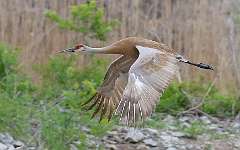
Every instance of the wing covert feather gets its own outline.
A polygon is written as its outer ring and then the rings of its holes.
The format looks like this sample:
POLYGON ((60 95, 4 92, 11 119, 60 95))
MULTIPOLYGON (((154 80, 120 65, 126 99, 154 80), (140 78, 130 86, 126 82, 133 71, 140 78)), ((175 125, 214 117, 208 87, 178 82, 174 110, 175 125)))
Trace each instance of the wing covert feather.
POLYGON ((92 115, 92 118, 99 114, 100 116, 100 121, 104 118, 108 118, 108 120, 110 120, 114 111, 119 103, 121 99, 123 91, 124 90, 128 80, 128 72, 130 67, 133 63, 135 60, 130 58, 126 56, 121 56, 113 62, 112 62, 107 71, 102 84, 97 90, 97 93, 88 101, 83 104, 86 108, 88 110, 93 109, 91 108, 97 107, 92 115))
POLYGON ((163 92, 173 78, 177 69, 177 64, 176 66, 177 61, 174 55, 160 50, 141 46, 136 46, 139 52, 139 56, 137 60, 133 64, 130 69, 129 72, 128 82, 123 93, 123 96, 119 105, 116 112, 120 114, 120 118, 125 124, 134 126, 141 120, 143 120, 150 116, 154 110, 156 105, 160 98, 163 92))

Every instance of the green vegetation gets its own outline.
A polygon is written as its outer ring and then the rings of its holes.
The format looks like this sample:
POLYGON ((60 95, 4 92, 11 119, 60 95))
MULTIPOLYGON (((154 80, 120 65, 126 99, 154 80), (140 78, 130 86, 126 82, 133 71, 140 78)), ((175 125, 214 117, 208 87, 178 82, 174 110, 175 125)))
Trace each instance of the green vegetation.
POLYGON ((174 83, 172 83, 171 86, 169 86, 160 99, 160 103, 158 104, 156 108, 156 112, 165 113, 176 114, 184 110, 188 107, 190 103, 187 97, 182 91, 181 89, 184 88, 182 84, 174 83))
POLYGON ((11 130, 16 134, 14 135, 22 135, 24 132, 24 128, 28 127, 27 118, 32 108, 28 106, 31 104, 32 100, 31 95, 33 95, 36 89, 31 83, 31 81, 26 78, 23 74, 19 73, 19 69, 17 65, 17 59, 18 51, 10 48, 3 44, 0 44, 0 62, 1 66, 0 69, 1 71, 0 82, 0 132, 6 130, 4 129, 11 130))
POLYGON ((152 118, 147 119, 146 124, 143 125, 146 127, 148 127, 158 129, 163 129, 168 125, 164 124, 166 123, 161 120, 164 119, 165 115, 164 117, 164 114, 158 113, 155 114, 150 117, 152 118))
POLYGON ((107 21, 104 20, 104 16, 105 16, 103 8, 99 8, 96 3, 97 2, 92 0, 86 3, 80 5, 72 6, 71 9, 71 16, 67 19, 65 19, 60 16, 54 11, 50 11, 45 12, 45 14, 48 18, 57 23, 57 24, 60 28, 69 30, 81 33, 85 36, 87 35, 91 38, 95 38, 101 40, 106 40, 106 35, 111 31, 113 27, 117 25, 117 20, 107 21))
POLYGON ((198 109, 202 110, 202 111, 214 116, 219 117, 233 116, 237 115, 240 110, 240 102, 236 97, 229 95, 224 95, 218 90, 213 86, 210 90, 208 93, 208 91, 210 87, 210 84, 198 84, 202 82, 200 81, 196 82, 195 80, 194 82, 176 83, 172 83, 167 89, 163 95, 160 99, 160 103, 157 105, 156 110, 157 112, 166 113, 166 112, 175 115, 181 112, 197 105, 204 99, 204 103, 198 109))
MULTIPOLYGON (((108 130, 112 128, 113 122, 107 124, 106 120, 99 124, 97 120, 90 120, 90 115, 81 109, 81 104, 85 101, 89 99, 95 92, 96 87, 99 85, 103 77, 105 70, 106 62, 95 58, 91 65, 83 69, 79 69, 76 65, 76 57, 72 56, 66 59, 66 58, 59 56, 50 60, 48 65, 40 67, 39 71, 42 75, 42 86, 38 88, 40 92, 38 99, 42 99, 42 103, 43 105, 42 109, 41 120, 43 123, 43 137, 48 143, 50 149, 61 149, 66 141, 70 142, 78 140, 83 141, 79 147, 85 148, 86 144, 84 141, 88 139, 85 134, 80 130, 81 126, 86 126, 90 128, 90 133, 96 136, 100 137, 108 130), (59 147, 55 148, 57 144, 59 147), (60 143, 56 143, 57 140, 60 143)), ((66 147, 63 149, 67 149, 66 147)))
MULTIPOLYGON (((96 119, 90 120, 90 115, 81 108, 81 104, 90 98, 95 92, 97 87, 102 81, 108 62, 96 57, 90 56, 91 64, 83 68, 79 68, 76 63, 77 61, 77 56, 68 56, 58 55, 51 58, 47 64, 38 66, 34 66, 35 70, 41 78, 41 84, 33 84, 30 78, 22 72, 18 60, 19 50, 9 47, 4 44, 0 44, 0 132, 8 132, 15 136, 24 140, 28 144, 37 145, 41 144, 41 146, 47 149, 55 150, 69 149, 69 145, 74 141, 80 141, 78 149, 87 149, 87 143, 88 137, 80 128, 84 126, 89 128, 91 134, 97 137, 102 137, 106 131, 110 130, 116 122, 112 121, 109 123, 104 119, 100 124, 96 119)), ((116 23, 113 21, 107 22, 103 20, 104 12, 102 8, 97 8, 95 0, 88 3, 71 7, 71 17, 67 19, 63 19, 55 11, 47 11, 46 16, 56 23, 61 28, 78 32, 84 35, 101 40, 105 40, 108 32, 110 32, 116 23)), ((173 83, 165 92, 156 108, 157 113, 166 113, 174 115, 192 107, 192 99, 198 97, 202 99, 208 90, 209 85, 192 82, 193 83, 173 83)), ((214 86, 207 95, 203 104, 200 109, 208 114, 223 117, 236 115, 240 108, 240 102, 232 96, 223 96, 214 86)), ((184 129, 184 131, 193 137, 202 133, 202 126, 197 123, 193 123, 191 127, 184 129)), ((164 128, 165 124, 161 123, 161 118, 154 117, 146 123, 147 126, 157 128, 164 128)))
MULTIPOLYGON (((86 149, 88 137, 81 129, 84 126, 88 127, 90 134, 100 137, 115 124, 113 121, 109 123, 105 120, 100 123, 96 120, 90 120, 89 112, 83 111, 81 107, 82 103, 90 98, 95 92, 96 88, 101 82, 106 69, 107 62, 94 57, 90 57, 92 64, 82 68, 77 67, 77 56, 68 56, 58 55, 51 58, 47 64, 37 66, 33 66, 41 78, 41 84, 36 85, 20 71, 21 69, 18 63, 18 51, 8 47, 4 44, 0 44, 0 117, 0 132, 8 132, 15 136, 24 140, 27 144, 40 145, 42 147, 53 150, 69 149, 69 145, 74 141, 80 141, 78 149, 86 149)), ((91 2, 72 7, 71 12, 72 18, 65 20, 52 11, 46 12, 46 16, 56 23, 62 28, 82 33, 85 37, 87 36, 101 40, 105 40, 107 33, 113 29, 114 21, 108 22, 103 20, 104 14, 103 9, 97 7, 95 0, 91 2)))
POLYGON ((203 134, 205 131, 206 133, 206 131, 205 127, 203 123, 199 121, 194 121, 194 123, 193 121, 189 127, 182 127, 183 132, 189 137, 192 138, 197 138, 197 136, 203 134))
POLYGON ((109 123, 105 120, 99 124, 97 120, 91 120, 89 115, 81 109, 81 104, 86 100, 94 93, 96 88, 100 83, 105 71, 106 62, 95 58, 92 65, 80 70, 76 65, 76 57, 72 56, 66 59, 62 56, 58 56, 51 59, 48 64, 38 67, 37 70, 42 78, 42 85, 34 85, 24 74, 20 73, 17 58, 17 51, 2 44, 0 46, 1 65, 2 73, 0 85, 0 132, 8 132, 23 139, 30 139, 25 143, 43 142, 45 147, 49 149, 68 149, 70 143, 79 139, 82 141, 79 147, 84 149, 85 145, 86 136, 81 130, 81 126, 86 126, 90 128, 90 133, 98 137, 100 137, 113 126, 114 122, 109 123))
MULTIPOLYGON (((102 137, 106 131, 110 130, 116 122, 113 121, 108 123, 105 119, 99 124, 97 119, 90 120, 89 112, 82 111, 81 104, 94 94, 97 87, 101 82, 105 72, 108 62, 96 58, 92 59, 92 64, 83 69, 76 66, 77 56, 70 56, 66 57, 61 55, 51 58, 47 64, 35 67, 42 79, 41 84, 35 85, 20 71, 17 58, 19 52, 0 43, 1 70, 0 91, 0 132, 9 132, 13 135, 24 140, 29 139, 26 143, 36 144, 39 142, 43 143, 43 146, 49 149, 68 149, 70 144, 74 141, 82 141, 78 149, 86 149, 88 137, 81 129, 82 126, 86 126, 90 129, 89 133, 97 137, 102 137)), ((190 108, 191 99, 182 92, 182 89, 193 97, 202 97, 208 89, 209 85, 199 85, 193 82, 180 84, 174 83, 166 90, 157 108, 157 112, 175 114, 186 109, 190 108)), ((222 96, 214 87, 208 95, 203 106, 201 107, 202 111, 206 112, 212 115, 225 117, 233 114, 233 108, 235 112, 239 111, 239 105, 234 98, 227 96, 222 96)), ((190 127, 181 129, 191 137, 195 137, 204 132, 202 124, 195 122, 190 127)), ((153 117, 146 122, 146 126, 156 128, 163 128, 166 126, 161 121, 161 117, 157 116, 153 117)))

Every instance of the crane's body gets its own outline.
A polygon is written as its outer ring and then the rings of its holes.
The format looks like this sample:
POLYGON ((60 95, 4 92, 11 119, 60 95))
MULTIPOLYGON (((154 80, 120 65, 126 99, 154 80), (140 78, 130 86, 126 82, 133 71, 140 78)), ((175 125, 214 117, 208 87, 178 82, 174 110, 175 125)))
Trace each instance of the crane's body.
POLYGON ((98 89, 95 95, 83 105, 87 105, 87 109, 89 110, 96 106, 95 111, 92 116, 93 117, 100 113, 100 122, 105 116, 109 120, 111 119, 114 112, 120 116, 120 118, 125 124, 134 126, 145 119, 150 116, 153 111, 163 92, 173 78, 177 70, 177 62, 187 63, 205 69, 213 69, 209 65, 203 64, 195 64, 185 59, 174 50, 168 47, 167 45, 150 40, 134 37, 129 37, 116 42, 108 46, 101 48, 94 48, 81 44, 69 49, 64 50, 64 52, 80 52, 91 53, 114 54, 120 54, 121 56, 113 62, 110 65, 105 76, 102 84, 98 89))

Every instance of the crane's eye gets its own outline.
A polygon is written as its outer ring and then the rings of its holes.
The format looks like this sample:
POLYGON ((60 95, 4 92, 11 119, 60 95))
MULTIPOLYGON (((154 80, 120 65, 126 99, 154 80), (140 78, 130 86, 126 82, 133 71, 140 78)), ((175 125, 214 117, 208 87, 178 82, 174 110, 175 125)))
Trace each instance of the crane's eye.
POLYGON ((79 49, 84 46, 83 45, 83 44, 78 44, 80 45, 76 45, 75 48, 75 49, 79 49))

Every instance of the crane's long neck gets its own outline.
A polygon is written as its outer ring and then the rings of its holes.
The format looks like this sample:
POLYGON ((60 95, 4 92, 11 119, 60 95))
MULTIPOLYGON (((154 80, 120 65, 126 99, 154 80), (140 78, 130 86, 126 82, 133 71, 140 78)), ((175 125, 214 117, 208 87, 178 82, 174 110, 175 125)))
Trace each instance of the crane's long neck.
POLYGON ((91 47, 85 45, 84 48, 85 48, 85 52, 88 53, 93 53, 108 54, 114 54, 114 48, 112 46, 108 46, 99 48, 95 48, 91 47))

